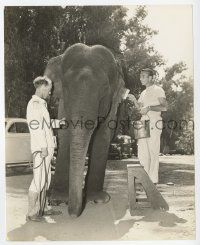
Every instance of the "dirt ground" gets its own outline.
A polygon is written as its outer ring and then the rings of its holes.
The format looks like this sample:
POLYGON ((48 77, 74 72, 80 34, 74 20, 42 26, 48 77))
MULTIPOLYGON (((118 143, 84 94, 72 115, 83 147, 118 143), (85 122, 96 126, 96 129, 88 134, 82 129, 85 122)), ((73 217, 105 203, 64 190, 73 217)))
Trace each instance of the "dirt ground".
POLYGON ((32 176, 30 171, 23 174, 9 173, 6 179, 7 193, 6 195, 7 239, 14 241, 59 241, 82 240, 165 240, 195 240, 195 210, 194 169, 194 156, 160 156, 160 170, 159 174, 160 182, 157 188, 163 196, 169 205, 169 211, 154 210, 151 208, 142 208, 136 209, 132 217, 129 212, 127 182, 127 174, 126 163, 132 159, 119 161, 113 160, 108 162, 105 181, 105 189, 111 196, 111 201, 106 204, 99 204, 87 203, 82 215, 78 218, 72 218, 68 215, 67 206, 64 204, 54 208, 63 212, 58 216, 46 217, 46 222, 38 223, 30 222, 26 222, 25 218, 27 210, 27 192, 32 176))

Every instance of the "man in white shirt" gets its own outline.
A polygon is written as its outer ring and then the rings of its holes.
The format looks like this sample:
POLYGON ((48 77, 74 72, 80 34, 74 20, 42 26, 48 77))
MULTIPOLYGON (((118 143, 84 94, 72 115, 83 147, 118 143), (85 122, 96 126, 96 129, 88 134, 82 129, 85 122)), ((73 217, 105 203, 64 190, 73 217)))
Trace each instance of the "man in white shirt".
POLYGON ((141 120, 150 120, 150 138, 146 138, 138 139, 138 157, 141 164, 144 168, 150 177, 153 183, 157 184, 158 182, 159 161, 160 143, 160 138, 162 130, 162 121, 161 112, 167 110, 167 103, 165 93, 161 87, 154 84, 154 71, 148 68, 141 71, 140 78, 142 85, 146 86, 146 88, 141 94, 139 98, 138 102, 140 109, 140 113, 144 116, 142 116, 141 120))
POLYGON ((31 151, 33 155, 33 179, 29 188, 28 198, 29 202, 28 212, 27 216, 27 220, 35 221, 39 221, 43 220, 42 215, 51 215, 56 213, 53 209, 49 208, 45 205, 44 213, 41 209, 41 194, 43 190, 43 200, 46 196, 46 190, 44 193, 44 188, 48 189, 50 184, 51 178, 51 161, 54 153, 54 149, 56 145, 55 138, 53 135, 52 127, 50 118, 49 113, 47 109, 47 104, 45 100, 50 96, 52 87, 52 81, 46 77, 37 77, 33 82, 34 86, 36 90, 35 95, 33 95, 27 106, 27 120, 29 128, 31 140, 31 151))

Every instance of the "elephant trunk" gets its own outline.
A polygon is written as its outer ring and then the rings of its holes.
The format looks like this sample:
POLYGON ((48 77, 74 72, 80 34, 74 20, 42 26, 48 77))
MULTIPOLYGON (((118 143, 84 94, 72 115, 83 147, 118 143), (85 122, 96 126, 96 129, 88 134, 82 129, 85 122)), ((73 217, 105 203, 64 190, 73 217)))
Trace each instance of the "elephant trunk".
POLYGON ((84 128, 77 127, 70 130, 70 158, 69 179, 69 196, 68 211, 71 216, 73 216, 77 217, 81 214, 82 210, 83 194, 83 184, 84 174, 85 160, 90 140, 93 130, 87 130, 84 128))

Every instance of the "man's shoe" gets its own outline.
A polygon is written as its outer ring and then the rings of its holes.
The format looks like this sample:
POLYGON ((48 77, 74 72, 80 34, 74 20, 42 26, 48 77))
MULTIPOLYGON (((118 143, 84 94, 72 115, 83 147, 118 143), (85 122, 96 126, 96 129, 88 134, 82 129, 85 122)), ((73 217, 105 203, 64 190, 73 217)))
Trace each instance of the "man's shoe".
POLYGON ((40 222, 44 221, 44 218, 42 216, 36 215, 28 216, 27 214, 26 219, 26 221, 31 221, 40 222))
POLYGON ((68 203, 62 200, 50 199, 48 202, 49 205, 52 206, 58 206, 62 203, 66 203, 67 206, 68 204, 68 203))
POLYGON ((45 213, 42 215, 46 216, 55 215, 59 215, 63 213, 60 211, 58 211, 51 209, 43 212, 45 213))

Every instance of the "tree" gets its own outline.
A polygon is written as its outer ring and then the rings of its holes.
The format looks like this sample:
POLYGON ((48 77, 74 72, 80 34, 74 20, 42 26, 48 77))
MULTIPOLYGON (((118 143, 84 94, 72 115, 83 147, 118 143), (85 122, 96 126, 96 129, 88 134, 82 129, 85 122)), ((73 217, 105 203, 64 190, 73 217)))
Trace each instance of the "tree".
MULTIPOLYGON (((148 67, 154 69, 165 64, 162 57, 149 42, 153 36, 158 34, 158 32, 145 25, 144 21, 148 13, 145 6, 138 6, 133 16, 127 20, 127 9, 122 6, 68 6, 64 8, 60 7, 5 7, 4 15, 5 17, 5 92, 6 116, 13 117, 24 117, 26 113, 26 107, 27 103, 34 91, 32 82, 35 77, 43 74, 47 61, 52 57, 62 54, 66 48, 75 43, 80 42, 90 45, 99 44, 106 46, 112 51, 122 68, 122 71, 126 86, 137 98, 143 88, 140 82, 139 75, 142 68, 148 67)), ((176 121, 193 119, 193 91, 192 82, 188 82, 183 75, 183 71, 187 68, 182 61, 166 69, 166 76, 160 81, 165 91, 169 105, 168 111, 164 114, 164 119, 168 121, 172 120, 176 121)), ((163 130, 163 141, 162 148, 168 144, 172 149, 185 148, 189 152, 193 152, 193 146, 186 143, 193 142, 193 131, 189 128, 185 128, 181 131, 177 126, 174 130, 171 124, 171 129, 163 130)))
POLYGON ((180 150, 185 153, 192 152, 194 151, 193 140, 194 136, 193 127, 193 84, 192 80, 188 80, 185 76, 183 76, 182 72, 187 69, 185 63, 181 62, 170 67, 165 70, 166 74, 164 78, 161 81, 161 83, 165 92, 168 103, 168 110, 163 115, 163 119, 165 123, 165 127, 163 131, 162 137, 162 141, 161 150, 165 151, 166 148, 180 150))
POLYGON ((63 16, 63 23, 60 34, 62 40, 65 44, 65 48, 75 43, 80 42, 90 45, 100 44, 105 46, 111 49, 114 53, 119 51, 120 44, 120 40, 124 34, 126 28, 126 24, 124 18, 126 15, 126 9, 121 6, 81 6, 75 7, 69 6, 64 9, 63 16))
POLYGON ((75 43, 80 42, 90 45, 99 44, 106 46, 111 50, 122 66, 123 73, 126 85, 137 97, 142 89, 139 79, 140 70, 144 67, 153 67, 160 66, 163 62, 162 58, 148 42, 157 32, 142 23, 148 14, 146 8, 143 6, 138 7, 134 16, 126 22, 127 13, 127 9, 122 6, 68 6, 64 8, 60 7, 5 7, 5 55, 6 113, 7 116, 13 116, 24 117, 27 102, 33 92, 32 80, 37 76, 43 74, 44 69, 49 58, 63 53, 66 48, 75 43))
POLYGON ((160 66, 164 64, 164 61, 162 57, 149 42, 149 41, 154 35, 158 34, 158 31, 153 30, 142 22, 144 21, 148 13, 145 6, 139 6, 136 10, 136 12, 134 16, 128 20, 126 33, 124 37, 124 49, 123 51, 125 63, 127 64, 126 69, 127 77, 126 82, 127 86, 136 97, 138 97, 142 89, 144 89, 141 84, 139 78, 141 69, 149 67, 153 69, 160 66))
POLYGON ((32 81, 37 76, 43 74, 46 62, 49 58, 58 54, 60 46, 59 39, 57 35, 57 31, 59 23, 57 19, 62 9, 58 7, 6 7, 5 10, 5 81, 6 116, 24 117, 26 112, 26 105, 33 91, 32 81))
POLYGON ((120 40, 124 32, 125 22, 123 19, 125 15, 125 8, 118 6, 99 7, 79 6, 69 6, 64 8, 60 7, 5 7, 5 86, 6 108, 6 116, 24 117, 26 112, 26 105, 30 97, 34 90, 32 82, 35 77, 43 74, 44 69, 49 58, 63 53, 66 48, 75 43, 82 42, 90 45, 97 44, 101 44, 108 47, 113 47, 113 52, 119 52, 120 40))

